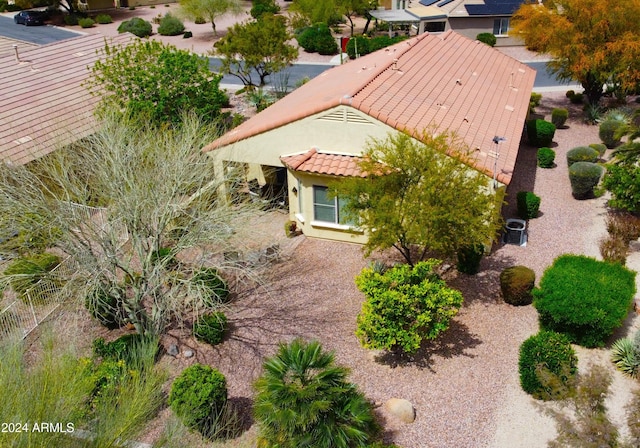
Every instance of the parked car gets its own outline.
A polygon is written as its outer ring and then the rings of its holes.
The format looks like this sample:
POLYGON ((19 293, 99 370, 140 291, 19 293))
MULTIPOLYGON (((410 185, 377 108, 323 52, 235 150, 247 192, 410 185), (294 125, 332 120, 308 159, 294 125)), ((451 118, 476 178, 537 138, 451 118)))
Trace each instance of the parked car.
POLYGON ((21 11, 13 17, 16 24, 23 24, 27 26, 43 25, 47 15, 44 11, 34 11, 29 10, 25 11, 21 11))

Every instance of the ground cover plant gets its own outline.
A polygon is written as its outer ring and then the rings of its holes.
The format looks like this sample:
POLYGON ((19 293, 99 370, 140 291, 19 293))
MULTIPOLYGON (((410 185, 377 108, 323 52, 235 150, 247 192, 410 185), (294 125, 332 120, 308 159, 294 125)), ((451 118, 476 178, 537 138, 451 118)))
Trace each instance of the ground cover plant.
POLYGON ((571 342, 588 347, 600 347, 622 323, 628 314, 635 292, 635 273, 617 264, 599 261, 585 256, 566 254, 555 259, 554 263, 544 271, 539 288, 533 289, 534 305, 538 311, 541 329, 556 331, 567 335, 571 342))
POLYGON ((356 285, 365 295, 366 299, 358 316, 356 334, 365 348, 380 349, 411 354, 416 352, 421 346, 424 340, 434 339, 449 327, 450 320, 456 315, 463 302, 462 293, 449 287, 433 270, 441 261, 432 259, 412 266, 406 265, 397 265, 381 273, 372 267, 365 268, 356 278, 356 285))
POLYGON ((378 428, 373 411, 373 406, 355 386, 347 381, 348 369, 334 365, 334 354, 323 350, 319 342, 297 339, 288 344, 280 344, 278 352, 263 363, 263 375, 255 382, 256 395, 254 405, 254 415, 259 426, 259 446, 288 448, 309 447, 366 447, 376 439, 378 428))

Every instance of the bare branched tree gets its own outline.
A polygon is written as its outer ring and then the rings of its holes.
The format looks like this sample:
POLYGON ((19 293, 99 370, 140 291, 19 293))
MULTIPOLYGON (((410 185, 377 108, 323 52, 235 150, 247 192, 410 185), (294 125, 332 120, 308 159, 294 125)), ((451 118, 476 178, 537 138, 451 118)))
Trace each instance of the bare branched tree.
POLYGON ((248 275, 247 268, 226 262, 223 254, 238 250, 231 245, 232 236, 237 242, 239 229, 256 212, 248 204, 219 196, 211 159, 201 152, 201 148, 215 138, 215 128, 202 125, 195 117, 186 116, 180 128, 160 128, 123 119, 122 115, 105 114, 95 134, 72 147, 58 150, 26 167, 0 165, 0 214, 4 217, 2 226, 24 226, 25 217, 38 216, 26 223, 39 235, 49 235, 51 250, 69 258, 74 270, 64 278, 66 288, 79 300, 89 297, 97 310, 108 298, 117 304, 125 321, 132 323, 141 334, 158 335, 170 325, 220 305, 223 296, 208 286, 207 279, 218 270, 240 269, 248 275), (203 267, 211 268, 203 274, 203 267))

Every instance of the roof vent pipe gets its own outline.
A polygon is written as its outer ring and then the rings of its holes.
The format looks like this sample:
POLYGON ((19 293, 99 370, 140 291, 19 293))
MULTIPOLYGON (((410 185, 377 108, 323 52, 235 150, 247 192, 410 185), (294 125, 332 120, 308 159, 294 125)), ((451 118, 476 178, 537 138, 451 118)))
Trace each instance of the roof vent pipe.
POLYGON ((18 50, 18 45, 16 44, 14 44, 12 45, 15 53, 15 58, 17 63, 21 63, 18 50))

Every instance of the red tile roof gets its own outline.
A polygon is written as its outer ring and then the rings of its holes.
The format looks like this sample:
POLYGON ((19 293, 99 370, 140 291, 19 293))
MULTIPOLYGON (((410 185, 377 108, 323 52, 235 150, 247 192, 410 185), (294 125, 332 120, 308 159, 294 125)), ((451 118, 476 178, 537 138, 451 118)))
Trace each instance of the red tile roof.
POLYGON ((346 154, 323 153, 314 148, 306 153, 288 156, 283 156, 280 158, 284 165, 293 170, 319 174, 339 176, 352 176, 365 177, 365 174, 360 171, 357 164, 361 159, 360 157, 346 154))
MULTIPOLYGON (((99 57, 97 51, 105 46, 105 37, 95 34, 82 36, 31 49, 19 49, 19 62, 13 53, 0 56, 0 78, 3 84, 0 93, 0 160, 20 165, 27 163, 52 151, 61 145, 70 143, 90 134, 95 125, 93 110, 100 98, 91 95, 82 84, 90 74, 88 69, 99 57)), ((133 38, 129 33, 109 39, 114 44, 125 44, 133 38)))
POLYGON ((480 42, 471 40, 451 31, 439 34, 424 34, 328 70, 204 148, 208 151, 243 140, 343 104, 357 109, 397 129, 417 136, 434 125, 439 131, 454 130, 477 155, 472 166, 492 176, 495 159, 491 156, 498 148, 497 179, 506 184, 511 180, 535 76, 535 71, 524 64, 480 42), (495 135, 507 138, 496 148, 492 141, 495 135))

